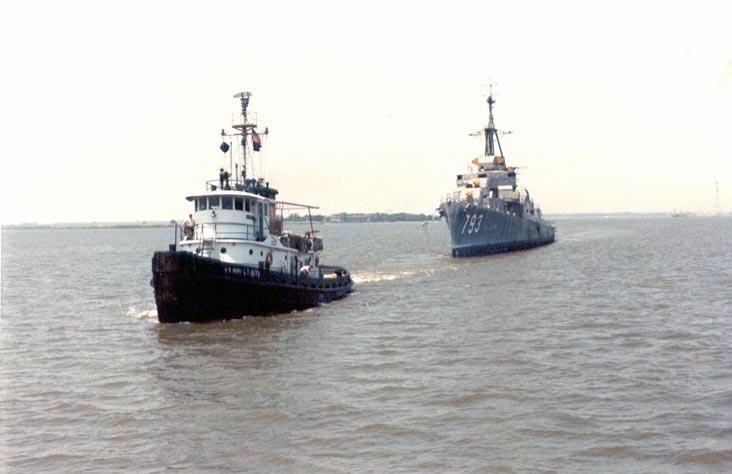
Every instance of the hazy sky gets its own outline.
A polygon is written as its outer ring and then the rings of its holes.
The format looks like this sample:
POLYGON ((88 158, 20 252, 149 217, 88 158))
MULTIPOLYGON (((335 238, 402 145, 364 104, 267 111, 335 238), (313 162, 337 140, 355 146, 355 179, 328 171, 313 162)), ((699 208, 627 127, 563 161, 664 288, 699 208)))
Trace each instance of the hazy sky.
POLYGON ((358 2, 55 2, 5 1, 0 13, 2 164, 1 223, 155 220, 181 218, 189 209, 185 196, 202 190, 205 179, 215 179, 222 161, 219 132, 239 109, 232 95, 244 89, 253 92, 251 108, 271 131, 259 168, 285 200, 318 204, 324 213, 386 211, 431 212, 472 158, 482 153, 482 141, 468 136, 487 122, 486 83, 495 81, 497 127, 515 132, 501 141, 509 164, 524 166, 520 178, 546 213, 641 211, 711 211, 718 180, 723 211, 732 211, 732 9, 727 2, 358 2))

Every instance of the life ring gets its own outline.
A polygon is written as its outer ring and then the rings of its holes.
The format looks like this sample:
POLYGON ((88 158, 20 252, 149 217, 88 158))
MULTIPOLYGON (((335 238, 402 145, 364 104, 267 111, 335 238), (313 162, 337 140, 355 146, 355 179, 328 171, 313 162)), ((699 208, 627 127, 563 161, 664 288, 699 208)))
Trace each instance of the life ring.
POLYGON ((269 250, 266 256, 266 261, 267 265, 271 265, 273 261, 273 255, 271 250, 269 250))

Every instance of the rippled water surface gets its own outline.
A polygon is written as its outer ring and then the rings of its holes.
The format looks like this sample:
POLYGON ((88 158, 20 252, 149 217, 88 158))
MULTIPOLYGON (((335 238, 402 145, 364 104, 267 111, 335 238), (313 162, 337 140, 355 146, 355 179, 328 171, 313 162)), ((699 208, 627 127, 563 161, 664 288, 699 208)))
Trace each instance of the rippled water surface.
POLYGON ((46 230, 2 230, 2 318, 0 322, 0 468, 4 471, 157 470, 168 467, 192 471, 503 471, 732 471, 732 218, 557 219, 557 242, 547 248, 472 259, 451 259, 444 223, 326 225, 323 229, 329 253, 323 261, 344 264, 353 272, 358 291, 344 300, 311 310, 267 318, 253 318, 203 325, 158 325, 150 280, 152 251, 167 248, 172 229, 46 230))

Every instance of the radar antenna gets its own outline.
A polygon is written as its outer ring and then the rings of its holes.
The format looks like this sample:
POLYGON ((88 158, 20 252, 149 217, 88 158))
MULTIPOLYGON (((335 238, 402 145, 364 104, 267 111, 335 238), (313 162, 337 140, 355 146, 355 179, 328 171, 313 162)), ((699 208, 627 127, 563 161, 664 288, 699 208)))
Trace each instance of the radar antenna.
POLYGON ((237 98, 239 98, 241 103, 242 110, 242 114, 246 119, 246 115, 249 102, 249 98, 253 95, 249 92, 239 92, 232 97, 237 98))

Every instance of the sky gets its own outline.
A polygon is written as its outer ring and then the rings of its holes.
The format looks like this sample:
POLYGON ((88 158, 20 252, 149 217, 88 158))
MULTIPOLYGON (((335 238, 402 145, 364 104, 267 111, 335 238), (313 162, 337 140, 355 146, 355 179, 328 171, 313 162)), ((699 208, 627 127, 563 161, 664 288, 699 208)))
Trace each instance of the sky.
POLYGON ((321 212, 433 212, 443 195, 455 189, 455 178, 484 148, 481 140, 468 135, 487 123, 487 84, 494 83, 496 127, 514 132, 501 138, 508 165, 521 166, 519 179, 546 214, 589 212, 713 212, 717 181, 722 211, 732 212, 732 30, 727 26, 732 10, 725 2, 385 2, 75 2, 4 2, 0 12, 0 49, 2 56, 0 123, 0 220, 3 224, 166 220, 185 217, 190 208, 185 196, 202 191, 224 163, 219 133, 240 109, 233 95, 242 90, 253 92, 250 108, 271 131, 254 169, 280 190, 280 199, 319 205, 321 212))

